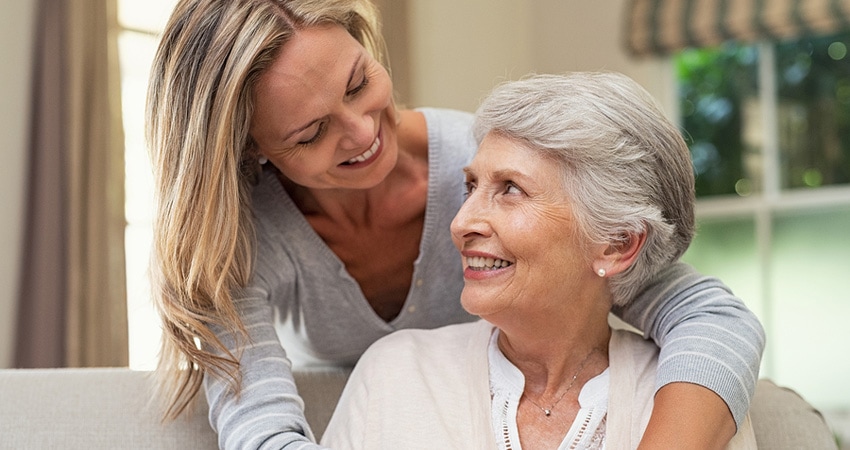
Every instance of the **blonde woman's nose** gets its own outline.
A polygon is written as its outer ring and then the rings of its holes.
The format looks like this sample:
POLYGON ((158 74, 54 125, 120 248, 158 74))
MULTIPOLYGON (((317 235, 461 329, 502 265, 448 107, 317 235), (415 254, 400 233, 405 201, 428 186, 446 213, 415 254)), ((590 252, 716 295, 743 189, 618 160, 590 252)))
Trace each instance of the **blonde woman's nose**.
POLYGON ((346 112, 341 119, 343 126, 343 132, 342 145, 355 149, 367 149, 375 141, 379 129, 376 118, 373 114, 356 110, 359 108, 348 108, 346 112))

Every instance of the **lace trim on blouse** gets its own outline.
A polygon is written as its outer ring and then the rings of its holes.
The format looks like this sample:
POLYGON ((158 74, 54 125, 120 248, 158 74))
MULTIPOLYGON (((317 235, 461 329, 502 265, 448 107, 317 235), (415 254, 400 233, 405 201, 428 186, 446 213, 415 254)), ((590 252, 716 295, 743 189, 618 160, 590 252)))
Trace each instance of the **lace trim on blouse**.
MULTIPOLYGON (((495 329, 491 337, 488 350, 491 402, 491 414, 492 428, 500 450, 521 450, 516 419, 518 404, 524 390, 524 378, 521 372, 502 354, 497 345, 499 330, 495 329)), ((608 400, 609 370, 608 369, 585 383, 579 395, 580 410, 557 450, 578 449, 604 449, 608 400)))

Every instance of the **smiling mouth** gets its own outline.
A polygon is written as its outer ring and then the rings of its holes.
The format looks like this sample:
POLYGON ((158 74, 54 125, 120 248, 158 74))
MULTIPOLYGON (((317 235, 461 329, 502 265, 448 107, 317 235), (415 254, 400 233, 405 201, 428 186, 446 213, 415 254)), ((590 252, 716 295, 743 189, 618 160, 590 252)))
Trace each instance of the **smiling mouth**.
POLYGON ((351 165, 367 161, 368 160, 375 155, 380 146, 381 142, 380 136, 375 138, 375 140, 368 150, 361 154, 341 164, 344 165, 351 165))
POLYGON ((513 263, 509 261, 500 259, 481 257, 467 257, 466 261, 469 269, 479 271, 490 270, 494 270, 511 266, 513 263))

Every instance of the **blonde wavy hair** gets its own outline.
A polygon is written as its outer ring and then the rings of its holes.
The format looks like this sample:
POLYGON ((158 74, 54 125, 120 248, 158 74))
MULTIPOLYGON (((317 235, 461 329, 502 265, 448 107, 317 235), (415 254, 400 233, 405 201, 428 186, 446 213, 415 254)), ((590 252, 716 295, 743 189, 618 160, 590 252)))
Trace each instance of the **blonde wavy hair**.
POLYGON ((245 341, 247 335, 231 294, 248 283, 251 276, 256 243, 250 196, 260 167, 248 133, 253 110, 253 89, 259 77, 297 30, 330 22, 341 25, 381 62, 387 65, 377 9, 367 0, 180 0, 167 23, 152 66, 146 109, 147 138, 155 173, 156 204, 151 269, 154 303, 162 319, 163 335, 160 359, 156 372, 160 396, 166 400, 164 418, 175 419, 192 404, 206 373, 228 378, 236 393, 241 383, 238 355, 232 355, 209 327, 217 326, 245 341))

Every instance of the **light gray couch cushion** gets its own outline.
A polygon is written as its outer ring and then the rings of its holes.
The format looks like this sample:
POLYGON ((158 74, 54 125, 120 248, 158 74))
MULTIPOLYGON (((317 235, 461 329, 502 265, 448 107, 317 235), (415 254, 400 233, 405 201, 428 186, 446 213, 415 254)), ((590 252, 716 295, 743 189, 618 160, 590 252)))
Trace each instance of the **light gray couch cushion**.
MULTIPOLYGON (((217 449, 217 441, 207 419, 207 406, 202 394, 191 413, 173 422, 160 423, 158 406, 153 402, 153 385, 150 373, 122 368, 0 370, 0 448, 5 449, 197 449, 217 449)), ((346 370, 298 371, 295 376, 299 391, 306 403, 305 414, 317 436, 321 436, 336 404, 348 375, 346 370)))

